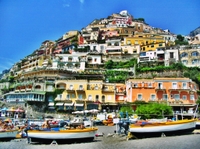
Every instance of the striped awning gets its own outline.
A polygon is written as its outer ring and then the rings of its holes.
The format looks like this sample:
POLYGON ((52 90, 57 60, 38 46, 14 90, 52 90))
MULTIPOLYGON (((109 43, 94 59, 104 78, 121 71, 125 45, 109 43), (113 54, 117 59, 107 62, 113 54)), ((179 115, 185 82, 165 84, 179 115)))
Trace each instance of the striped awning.
POLYGON ((47 105, 49 106, 54 106, 54 103, 52 102, 47 105))
POLYGON ((56 106, 63 106, 64 103, 59 103, 61 102, 57 103, 56 102, 56 106))
POLYGON ((70 102, 72 103, 65 103, 64 106, 73 106, 74 102, 70 102))
POLYGON ((84 103, 75 103, 76 108, 77 107, 81 107, 84 106, 84 103))

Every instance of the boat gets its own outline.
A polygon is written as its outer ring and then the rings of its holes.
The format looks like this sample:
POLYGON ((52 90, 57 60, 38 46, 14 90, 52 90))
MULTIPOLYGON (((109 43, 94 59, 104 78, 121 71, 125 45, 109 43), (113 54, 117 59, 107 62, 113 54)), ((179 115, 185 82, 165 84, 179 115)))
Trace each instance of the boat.
POLYGON ((200 129, 200 120, 199 118, 196 122, 196 129, 200 129))
POLYGON ((52 128, 48 130, 28 130, 28 138, 30 141, 31 142, 43 142, 58 141, 62 142, 61 141, 66 143, 68 141, 72 142, 73 140, 86 141, 92 141, 94 138, 97 132, 98 128, 94 127, 89 127, 91 128, 77 128, 72 129, 68 128, 69 129, 61 128, 52 128))
POLYGON ((159 122, 155 122, 141 121, 134 124, 130 124, 129 127, 129 131, 131 134, 132 135, 138 138, 139 137, 150 137, 166 135, 173 135, 186 133, 190 133, 195 130, 196 124, 197 119, 192 119, 188 120, 181 120, 173 121, 159 122))
POLYGON ((18 130, 6 130, 4 131, 0 131, 0 140, 8 140, 15 139, 18 133, 18 130))

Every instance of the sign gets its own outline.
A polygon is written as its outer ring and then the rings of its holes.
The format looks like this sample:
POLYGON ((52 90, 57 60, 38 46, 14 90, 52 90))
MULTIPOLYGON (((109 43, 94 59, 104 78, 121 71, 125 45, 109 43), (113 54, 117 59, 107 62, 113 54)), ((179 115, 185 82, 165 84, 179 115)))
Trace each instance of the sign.
POLYGON ((120 119, 118 118, 114 118, 113 121, 114 124, 118 124, 120 119))

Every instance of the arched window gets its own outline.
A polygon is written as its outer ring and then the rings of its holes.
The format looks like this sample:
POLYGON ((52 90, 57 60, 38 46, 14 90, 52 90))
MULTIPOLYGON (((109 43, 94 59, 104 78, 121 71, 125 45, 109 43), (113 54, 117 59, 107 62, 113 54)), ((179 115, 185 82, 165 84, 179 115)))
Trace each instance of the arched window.
POLYGON ((196 51, 195 51, 191 53, 191 56, 199 56, 199 53, 196 51))
POLYGON ((193 59, 192 62, 193 65, 197 65, 199 62, 199 60, 197 59, 193 59))
POLYGON ((182 60, 182 62, 184 65, 188 64, 188 61, 186 60, 182 60))
POLYGON ((183 57, 188 57, 188 54, 185 52, 181 53, 180 55, 181 59, 183 57))

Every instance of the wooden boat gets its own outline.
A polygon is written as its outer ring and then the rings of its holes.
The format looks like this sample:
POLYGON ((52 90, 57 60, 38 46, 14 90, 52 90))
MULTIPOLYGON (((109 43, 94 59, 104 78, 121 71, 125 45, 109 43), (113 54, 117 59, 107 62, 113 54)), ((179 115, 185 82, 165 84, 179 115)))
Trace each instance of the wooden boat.
POLYGON ((94 127, 89 127, 91 128, 87 128, 79 129, 80 128, 74 129, 68 129, 54 128, 47 130, 28 130, 28 137, 31 141, 32 142, 47 142, 55 140, 56 141, 62 141, 66 142, 70 140, 70 141, 74 140, 85 141, 92 141, 94 138, 97 132, 98 128, 94 127))
POLYGON ((0 140, 8 140, 15 139, 17 135, 18 131, 19 130, 7 130, 3 131, 0 131, 0 140))
POLYGON ((154 122, 150 123, 147 121, 148 122, 144 122, 132 124, 129 127, 129 132, 136 137, 149 137, 154 136, 169 135, 173 135, 186 133, 190 133, 194 130, 196 126, 196 121, 198 120, 192 119, 190 120, 179 120, 175 121, 159 122, 154 122))

